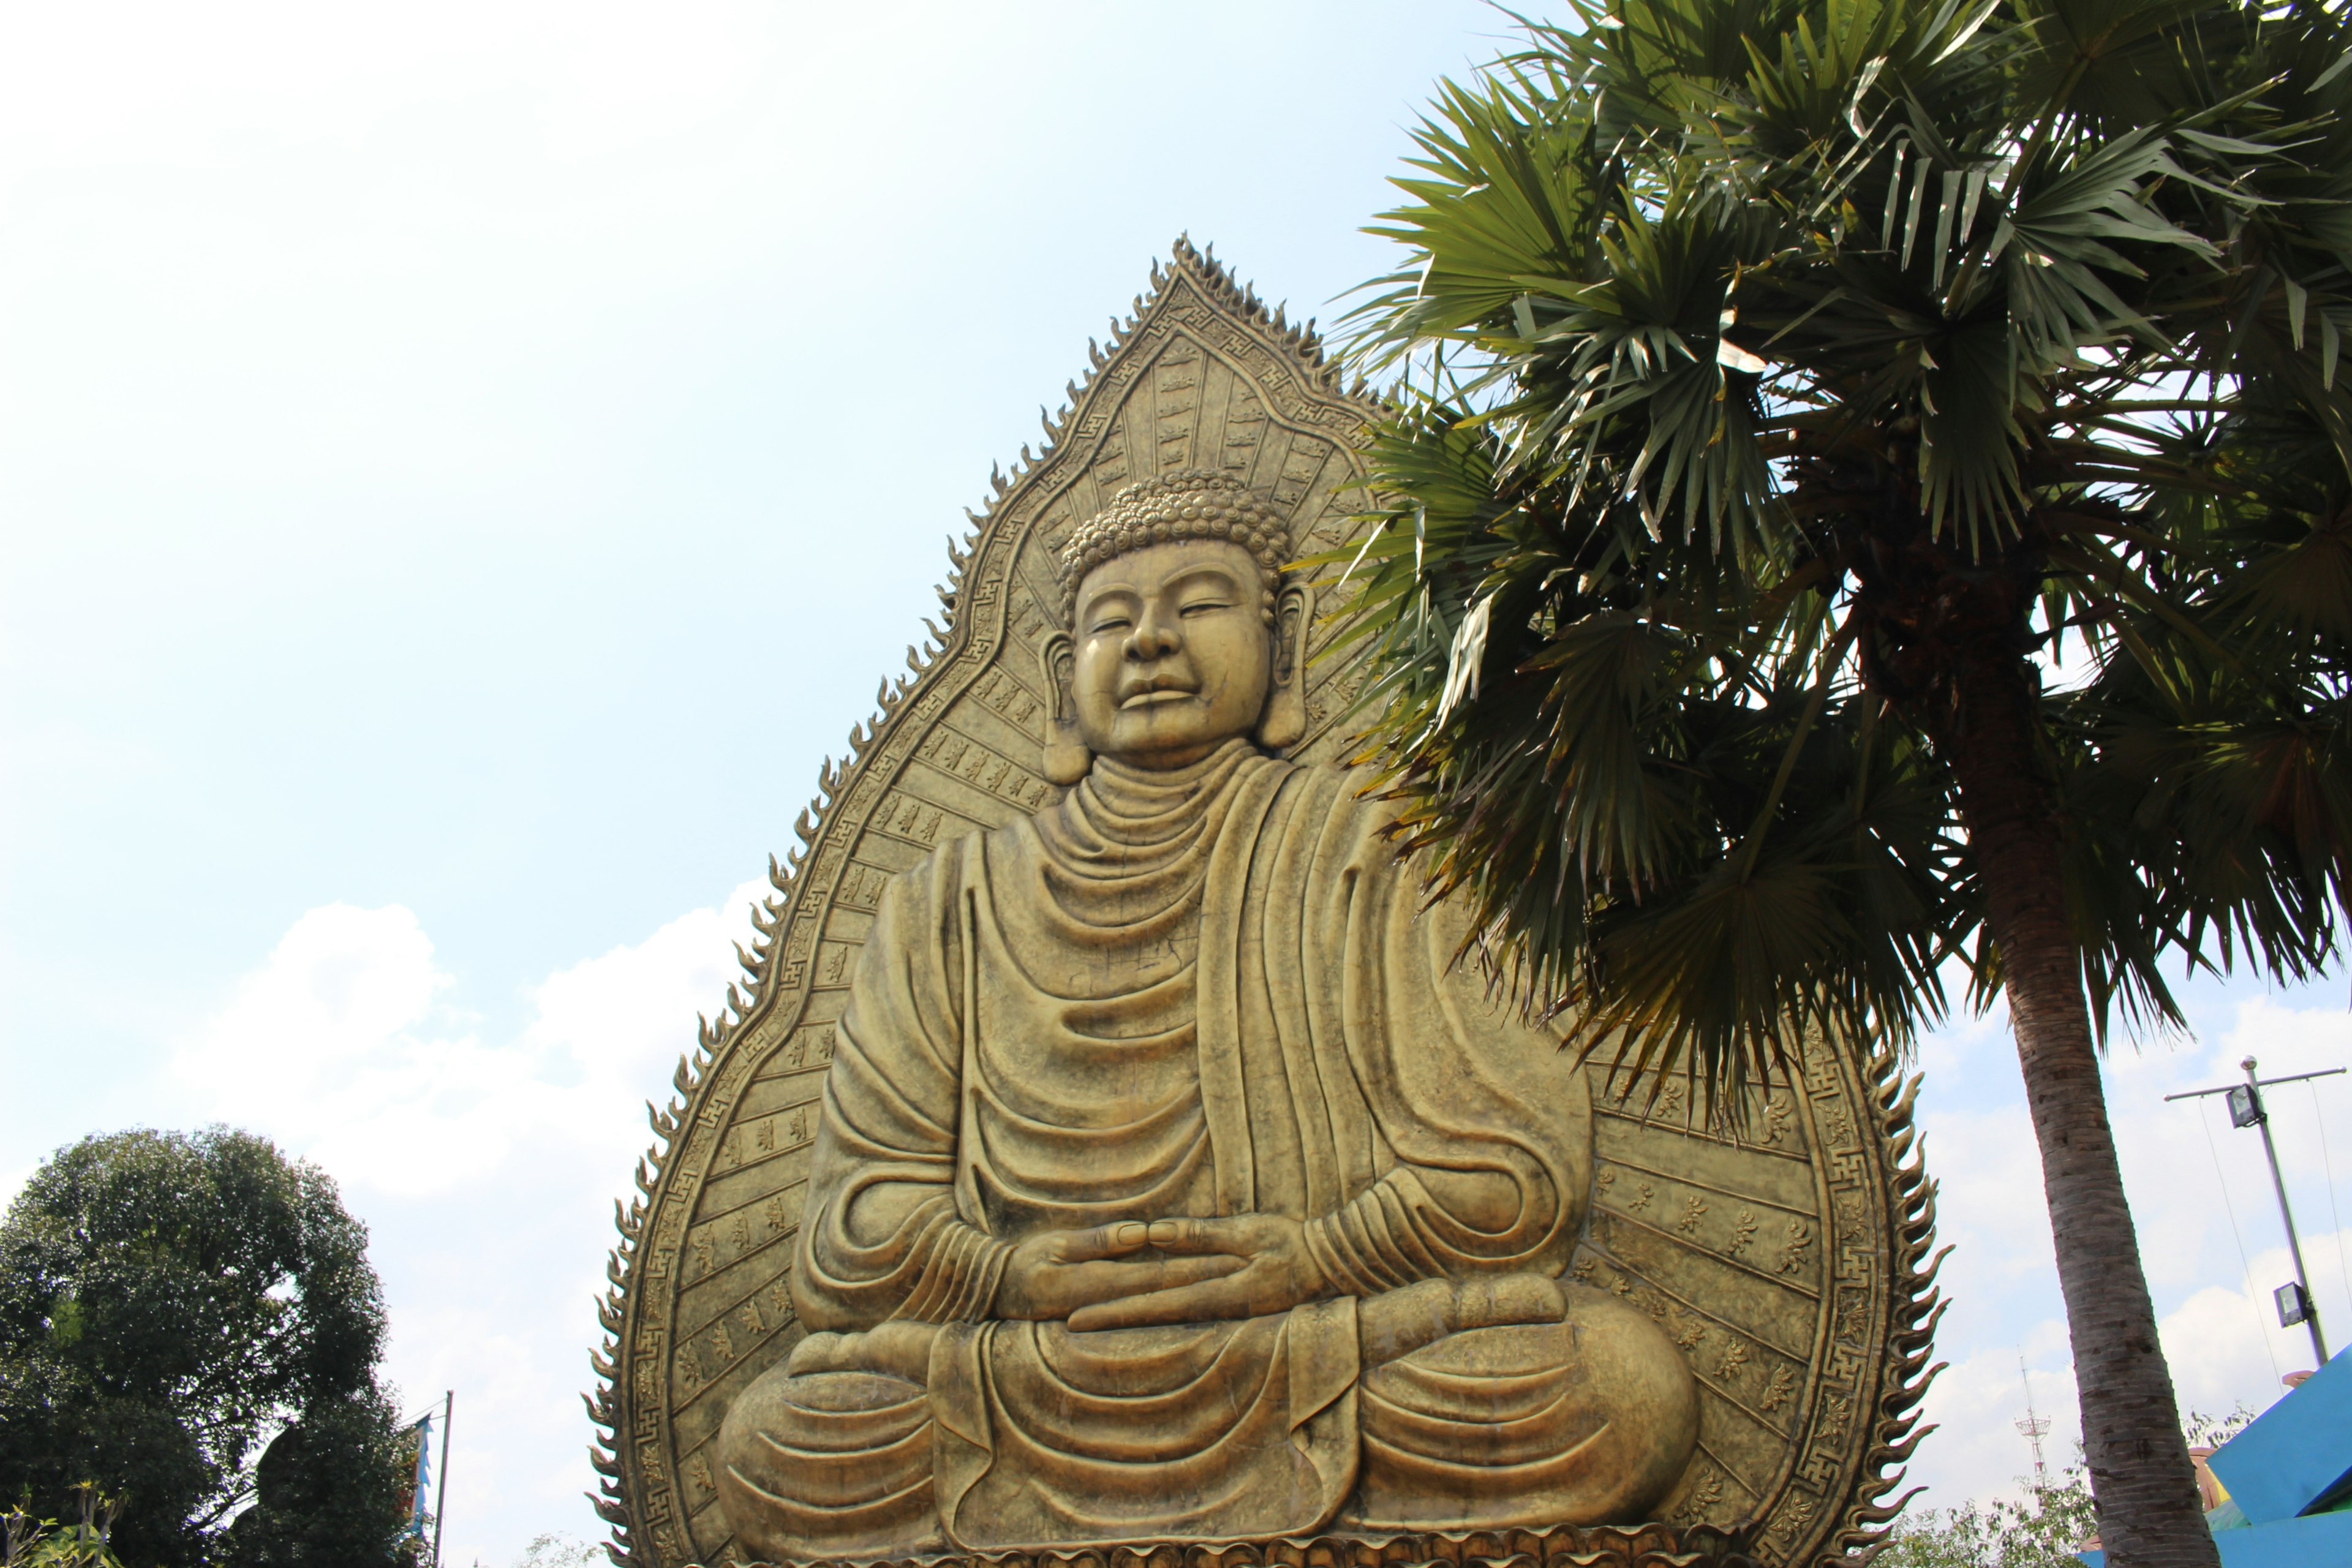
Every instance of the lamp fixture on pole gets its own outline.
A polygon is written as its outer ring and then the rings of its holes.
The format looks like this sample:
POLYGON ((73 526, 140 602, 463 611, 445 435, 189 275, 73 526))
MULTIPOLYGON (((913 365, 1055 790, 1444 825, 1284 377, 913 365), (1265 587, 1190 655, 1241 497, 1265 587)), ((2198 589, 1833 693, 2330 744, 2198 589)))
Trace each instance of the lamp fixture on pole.
POLYGON ((2250 1056, 2240 1063, 2246 1074, 2245 1083, 2221 1086, 2165 1096, 2168 1101, 2223 1094, 2233 1128, 2253 1127, 2260 1130, 2294 1264, 2294 1279, 2273 1293, 2282 1325, 2305 1324, 2320 1367, 2325 1367, 2330 1358, 2311 1290, 2261 1090, 2267 1086, 2337 1075, 2348 1070, 2341 1068, 2263 1079, 2256 1078, 2256 1059, 2250 1056))

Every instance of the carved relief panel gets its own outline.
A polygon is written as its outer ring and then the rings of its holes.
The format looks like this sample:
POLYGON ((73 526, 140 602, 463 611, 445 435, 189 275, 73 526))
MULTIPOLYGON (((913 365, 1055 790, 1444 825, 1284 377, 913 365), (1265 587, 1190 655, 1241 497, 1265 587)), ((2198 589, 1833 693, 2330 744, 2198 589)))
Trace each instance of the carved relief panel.
MULTIPOLYGON (((678 1068, 668 1106, 649 1109, 657 1142, 623 1209, 592 1412, 607 1435, 595 1455, 617 1562, 667 1568, 740 1556, 719 1501, 713 1444, 730 1400, 798 1341, 789 1277, 824 1084, 851 977, 885 883, 945 843, 1036 810, 1055 796, 1038 761, 1047 701, 1036 655, 1060 613, 1054 557, 1062 541, 1129 480, 1189 468, 1229 472, 1288 511, 1301 556, 1339 549, 1351 539, 1364 471, 1357 445, 1377 405, 1341 385, 1311 336, 1274 315, 1181 241, 1034 456, 1027 453, 951 561, 945 629, 919 649, 821 785, 742 963, 747 977, 678 1068)), ((1879 1505, 1910 1447, 1931 1305, 1932 1190, 1908 1154, 1908 1105, 1884 1062, 1864 1068, 1815 1048, 1798 1079, 1757 1098, 1738 1140, 1701 1131, 1669 1083, 1659 1100, 1613 1100, 1594 1077, 1592 1208, 1570 1270, 1575 1280, 1633 1303, 1669 1335, 1701 1389, 1697 1451, 1650 1530, 1415 1542, 1416 1560, 1567 1550, 1632 1558, 1657 1548, 1744 1552, 1767 1563, 1811 1563, 1869 1542, 1893 1510, 1879 1505)), ((1336 762, 1353 674, 1340 660, 1308 665, 1307 760, 1336 762)), ((1395 1553, 1370 1541, 1250 1545, 1257 1559, 1382 1561, 1395 1553)))

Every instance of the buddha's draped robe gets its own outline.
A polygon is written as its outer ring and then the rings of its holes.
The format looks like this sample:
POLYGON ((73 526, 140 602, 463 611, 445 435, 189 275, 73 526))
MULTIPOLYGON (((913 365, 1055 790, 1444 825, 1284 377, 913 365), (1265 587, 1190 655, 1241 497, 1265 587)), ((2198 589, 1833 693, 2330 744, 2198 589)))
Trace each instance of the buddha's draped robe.
POLYGON ((1143 773, 1105 759, 1055 807, 945 847, 888 887, 865 945, 828 1077, 792 1289, 810 1339, 737 1402, 721 1443, 722 1498, 744 1543, 782 1555, 882 1554, 945 1542, 965 1548, 1294 1535, 1334 1521, 1422 1528, 1643 1506, 1687 1455, 1687 1375, 1662 1337, 1612 1302, 1565 1322, 1472 1330, 1384 1366, 1360 1365, 1357 1301, 1423 1281, 1561 1273, 1580 1228, 1590 1174, 1590 1106, 1553 1040, 1496 1008, 1450 964, 1459 930, 1426 915, 1357 775, 1279 763, 1236 741, 1190 769, 1143 773), (1331 1293, 1286 1312, 1230 1321, 1088 1332, 990 1317, 1008 1252, 1027 1235, 1129 1221, 1254 1213, 1299 1219, 1331 1293), (1634 1405, 1670 1412, 1661 1435, 1610 1433, 1612 1397, 1630 1377, 1634 1405))

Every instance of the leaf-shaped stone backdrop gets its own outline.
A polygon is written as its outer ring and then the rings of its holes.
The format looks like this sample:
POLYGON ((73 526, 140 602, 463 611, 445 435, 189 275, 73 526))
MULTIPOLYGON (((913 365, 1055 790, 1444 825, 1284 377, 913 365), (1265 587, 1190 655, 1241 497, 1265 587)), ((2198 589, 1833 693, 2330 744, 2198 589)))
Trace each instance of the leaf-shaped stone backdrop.
MULTIPOLYGON (((1057 418, 951 554, 944 620, 851 736, 847 759, 827 763, 787 864, 770 868, 777 893, 753 916, 759 935, 721 1013, 678 1067, 667 1108, 647 1107, 658 1142, 635 1174, 638 1195, 621 1206, 591 1414, 605 1435, 593 1453, 615 1562, 652 1568, 733 1560, 707 1452, 730 1398, 798 1340, 787 1278, 832 1031, 883 885, 940 843, 1039 808, 1055 794, 1039 771, 1045 707, 1037 652, 1058 616, 1054 554, 1066 533, 1132 479, 1198 467, 1233 473, 1289 510, 1299 555, 1333 551, 1350 541, 1364 474, 1358 444, 1379 405, 1327 365, 1312 332, 1292 327, 1181 240, 1057 418)), ((1934 1291, 1921 1264, 1932 1229, 1932 1189, 1907 1153, 1909 1106, 1885 1061, 1865 1073, 1815 1049, 1801 1081, 1759 1100, 1744 1142, 1702 1135, 1670 1098, 1599 1109, 1595 1200, 1577 1277, 1634 1300, 1680 1342, 1704 1388, 1700 1451, 1654 1527, 1624 1560, 1810 1562, 1871 1541, 1893 1510, 1878 1505, 1911 1446, 1934 1291)), ((1573 1531, 1514 1542, 1445 1540, 1238 1546, 1218 1561, 1443 1561, 1591 1552, 1573 1531)), ((1307 761, 1336 761, 1353 674, 1341 660, 1309 666, 1307 761)))

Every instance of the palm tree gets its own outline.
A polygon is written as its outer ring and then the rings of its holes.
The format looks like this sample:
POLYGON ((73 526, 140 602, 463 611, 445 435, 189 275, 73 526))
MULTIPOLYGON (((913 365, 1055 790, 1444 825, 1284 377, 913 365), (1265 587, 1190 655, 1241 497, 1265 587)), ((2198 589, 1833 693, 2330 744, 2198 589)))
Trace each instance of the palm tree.
POLYGON ((1382 233, 1410 247, 1410 263, 1369 287, 1356 352, 1406 376, 1375 449, 1381 523, 1352 567, 1351 635, 1371 658, 1372 745, 1443 887, 1482 912, 1486 956, 1629 1075, 1689 1074, 1727 1117, 1805 1029, 1902 1046, 1948 1011, 1945 973, 1963 969, 1973 1005, 2006 998, 2039 1143, 2103 1537, 2116 1565, 2212 1563, 2102 1097, 2099 1055, 2116 1014, 2134 1031, 2181 1024, 2159 963, 2305 980, 2335 958, 2352 858, 2346 662, 2352 625, 2352 389, 2335 384, 2352 323, 2352 41, 2339 5, 2179 0, 1611 0, 1577 9, 1471 81, 1443 85, 1382 233))

